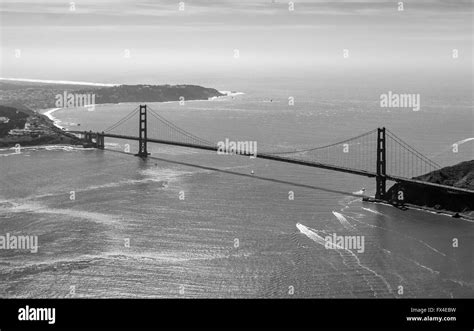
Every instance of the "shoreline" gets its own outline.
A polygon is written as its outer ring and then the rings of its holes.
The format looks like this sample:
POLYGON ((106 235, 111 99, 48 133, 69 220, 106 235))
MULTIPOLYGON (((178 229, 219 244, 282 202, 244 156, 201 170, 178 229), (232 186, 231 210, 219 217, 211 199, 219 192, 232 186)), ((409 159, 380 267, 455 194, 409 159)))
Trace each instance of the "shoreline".
MULTIPOLYGON (((44 144, 42 145, 29 145, 21 146, 18 148, 19 150, 32 151, 40 149, 41 150, 65 150, 69 151, 76 150, 95 150, 95 148, 89 148, 80 146, 82 145, 62 144, 44 144)), ((0 147, 0 156, 11 155, 9 154, 1 153, 4 152, 10 151, 16 149, 16 147, 0 147)), ((20 154, 22 153, 12 153, 12 155, 20 154)))
POLYGON ((64 128, 58 124, 62 121, 56 118, 52 115, 54 112, 64 108, 51 108, 53 109, 48 109, 38 110, 39 113, 46 116, 52 121, 54 126, 62 130, 64 130, 64 128), (44 111, 46 112, 41 112, 44 111))
MULTIPOLYGON (((470 215, 462 213, 445 210, 439 210, 424 206, 420 206, 406 203, 402 206, 409 210, 414 210, 438 215, 443 216, 447 216, 451 218, 458 219, 472 223, 474 222, 474 217, 470 215), (454 217, 456 214, 460 216, 459 218, 454 217)), ((396 206, 385 201, 380 200, 370 197, 361 201, 365 202, 384 205, 384 206, 388 206, 399 209, 396 206)))

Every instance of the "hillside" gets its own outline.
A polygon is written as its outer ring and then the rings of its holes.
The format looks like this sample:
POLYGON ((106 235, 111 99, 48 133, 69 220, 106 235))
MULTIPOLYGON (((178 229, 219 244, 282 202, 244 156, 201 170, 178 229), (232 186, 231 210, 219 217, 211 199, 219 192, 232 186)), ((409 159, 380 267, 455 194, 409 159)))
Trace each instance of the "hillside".
POLYGON ((0 122, 0 138, 6 136, 10 130, 24 128, 26 121, 30 114, 20 111, 16 108, 11 106, 0 106, 0 117, 3 117, 9 120, 7 123, 0 122))
POLYGON ((90 90, 86 89, 76 92, 81 94, 94 93, 95 95, 96 104, 109 103, 134 102, 156 102, 179 101, 181 97, 185 100, 206 100, 212 97, 224 95, 217 90, 193 85, 119 85, 121 86, 106 87, 90 90))
MULTIPOLYGON (((0 81, 0 103, 3 105, 20 105, 38 110, 40 109, 55 108, 56 96, 65 92, 63 91, 72 92, 85 88, 81 85, 52 84, 44 83, 18 82, 14 81, 0 81)), ((91 90, 97 87, 90 87, 91 90)))
POLYGON ((416 179, 433 183, 463 188, 474 190, 474 160, 463 162, 453 166, 443 168, 415 178, 416 179))
POLYGON ((213 97, 224 96, 220 92, 215 89, 192 85, 123 85, 106 87, 60 84, 23 82, 0 81, 0 104, 7 104, 18 103, 37 110, 39 109, 56 108, 57 96, 61 96, 66 93, 95 95, 95 104, 133 102, 154 102, 177 101, 182 97, 186 100, 206 100, 213 97))
POLYGON ((26 107, 17 105, 0 105, 0 117, 3 121, 0 121, 0 147, 11 147, 17 144, 23 146, 49 144, 64 144, 79 145, 84 142, 74 136, 67 133, 54 126, 53 122, 48 118, 26 107))
MULTIPOLYGON (((33 109, 37 110, 51 108, 60 108, 69 103, 69 96, 74 100, 82 100, 82 96, 88 96, 94 104, 134 102, 159 102, 187 100, 206 100, 224 95, 215 89, 192 85, 136 85, 98 86, 11 81, 0 81, 0 147, 7 147, 16 145, 63 144, 83 144, 79 139, 57 128, 47 117, 35 112, 33 109), (61 99, 61 106, 56 102, 61 99)), ((86 103, 78 104, 74 102, 69 106, 82 106, 86 103)))
POLYGON ((441 210, 471 214, 474 210, 474 186, 473 180, 474 176, 474 160, 471 160, 437 170, 414 178, 418 180, 444 185, 467 189, 473 191, 472 193, 463 193, 451 191, 451 192, 434 187, 421 186, 413 183, 395 183, 387 192, 388 197, 393 197, 392 201, 396 201, 395 197, 400 190, 404 190, 404 203, 441 210))

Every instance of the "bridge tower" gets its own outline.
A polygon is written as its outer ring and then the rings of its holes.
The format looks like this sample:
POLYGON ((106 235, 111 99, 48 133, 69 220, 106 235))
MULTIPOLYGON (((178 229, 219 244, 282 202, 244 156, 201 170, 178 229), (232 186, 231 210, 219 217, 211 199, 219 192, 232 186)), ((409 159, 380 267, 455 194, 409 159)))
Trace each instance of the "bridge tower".
POLYGON ((146 157, 151 154, 147 152, 147 106, 145 105, 140 105, 139 108, 139 152, 134 156, 140 156, 138 157, 146 158, 146 157))
POLYGON ((85 137, 84 137, 87 142, 91 144, 93 143, 92 138, 92 131, 87 132, 87 130, 85 133, 85 137))
POLYGON ((377 129, 377 147, 376 182, 376 190, 375 199, 386 200, 386 140, 386 136, 385 127, 377 129))

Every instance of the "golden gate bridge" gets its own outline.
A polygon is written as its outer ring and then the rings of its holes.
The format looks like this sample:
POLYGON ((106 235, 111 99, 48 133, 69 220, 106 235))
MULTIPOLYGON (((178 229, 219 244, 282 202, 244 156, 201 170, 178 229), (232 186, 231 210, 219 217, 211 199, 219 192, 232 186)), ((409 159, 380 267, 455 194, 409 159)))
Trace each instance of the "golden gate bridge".
MULTIPOLYGON (((392 202, 395 198, 387 196, 386 182, 391 181, 435 188, 452 193, 469 194, 474 193, 470 190, 422 181, 414 178, 441 168, 441 166, 429 159, 385 127, 372 130, 328 145, 288 150, 276 150, 273 146, 264 146, 263 151, 259 142, 259 151, 254 157, 275 161, 318 168, 373 178, 375 178, 376 186, 375 200, 392 202)), ((99 149, 105 149, 105 138, 113 138, 138 141, 138 151, 135 155, 142 158, 147 158, 150 154, 147 149, 147 143, 154 143, 213 151, 219 151, 218 143, 201 138, 174 124, 146 105, 139 105, 134 110, 102 132, 82 131, 67 131, 86 139, 88 143, 99 149), (138 128, 138 135, 130 131, 130 125, 125 124, 137 120, 138 128)), ((237 154, 249 157, 254 155, 246 152, 237 154)))

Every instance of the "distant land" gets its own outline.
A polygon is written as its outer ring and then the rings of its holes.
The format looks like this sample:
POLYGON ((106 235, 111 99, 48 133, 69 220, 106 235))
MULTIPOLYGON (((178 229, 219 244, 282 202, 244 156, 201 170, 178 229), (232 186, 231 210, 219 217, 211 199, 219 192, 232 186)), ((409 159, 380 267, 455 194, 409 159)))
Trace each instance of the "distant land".
POLYGON ((451 166, 447 167, 413 178, 414 179, 444 185, 467 189, 473 191, 472 193, 448 192, 450 191, 440 190, 434 187, 425 187, 412 183, 398 183, 393 185, 387 192, 388 196, 395 196, 399 190, 404 190, 404 203, 424 207, 435 210, 441 211, 445 210, 465 214, 472 217, 474 213, 474 160, 470 160, 451 166))
POLYGON ((207 100, 214 97, 225 96, 215 89, 192 85, 119 85, 121 86, 104 87, 93 89, 83 89, 76 92, 80 94, 94 93, 96 104, 111 103, 134 102, 156 102, 179 101, 181 97, 184 100, 207 100))
POLYGON ((103 86, 104 84, 85 85, 85 83, 77 82, 57 83, 32 81, 0 80, 0 147, 11 147, 19 144, 23 146, 28 145, 55 144, 82 144, 82 141, 56 127, 50 119, 36 111, 38 110, 63 107, 57 105, 58 96, 79 95, 94 95, 94 104, 136 102, 161 102, 187 100, 206 100, 227 95, 212 88, 208 88, 195 85, 119 85, 103 86))
POLYGON ((216 97, 226 96, 214 88, 208 88, 195 85, 128 85, 106 86, 86 86, 83 84, 69 84, 43 83, 27 81, 18 81, 0 80, 0 104, 20 104, 35 110, 51 108, 57 108, 56 103, 58 95, 64 95, 64 93, 83 94, 95 94, 95 104, 134 102, 155 102, 178 101, 183 97, 185 101, 190 100, 207 100, 216 97))

